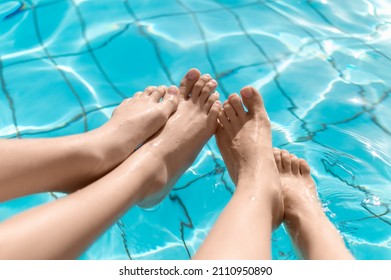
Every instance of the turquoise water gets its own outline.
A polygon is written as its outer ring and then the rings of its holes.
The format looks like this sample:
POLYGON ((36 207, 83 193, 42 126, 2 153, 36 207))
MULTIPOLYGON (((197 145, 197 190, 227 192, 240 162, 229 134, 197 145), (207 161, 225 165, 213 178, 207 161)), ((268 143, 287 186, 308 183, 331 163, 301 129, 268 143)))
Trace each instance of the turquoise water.
MULTIPOLYGON (((371 0, 341 1, 250 1, 200 1, 52 0, 0 1, 0 138, 52 137, 80 133, 93 129, 105 123, 120 100, 149 85, 177 84, 188 69, 194 67, 215 77, 223 100, 249 83, 262 91, 273 128, 273 146, 284 148, 309 161, 326 213, 341 233, 348 247, 357 259, 391 259, 391 157, 391 102, 390 98, 391 86, 391 1, 371 0)), ((184 175, 158 209, 149 212, 135 207, 127 213, 82 255, 81 259, 187 259, 195 252, 234 190, 213 138, 202 151, 194 164, 184 175)), ((35 206, 54 200, 59 194, 39 194, 0 204, 0 221, 35 206)), ((298 259, 283 226, 273 234, 273 259, 298 259)))

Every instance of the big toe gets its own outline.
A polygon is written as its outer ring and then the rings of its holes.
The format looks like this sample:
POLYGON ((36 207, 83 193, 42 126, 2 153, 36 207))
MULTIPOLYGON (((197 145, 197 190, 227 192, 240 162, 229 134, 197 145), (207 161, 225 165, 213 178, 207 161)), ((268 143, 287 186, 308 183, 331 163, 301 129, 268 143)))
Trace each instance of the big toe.
POLYGON ((180 95, 185 98, 187 98, 192 90, 194 86, 195 82, 196 83, 200 76, 200 72, 198 69, 194 68, 191 68, 183 78, 180 84, 179 89, 180 95))
POLYGON ((255 115, 263 118, 268 116, 267 115, 262 97, 258 91, 254 88, 249 86, 242 88, 241 93, 243 102, 246 107, 251 115, 255 115))

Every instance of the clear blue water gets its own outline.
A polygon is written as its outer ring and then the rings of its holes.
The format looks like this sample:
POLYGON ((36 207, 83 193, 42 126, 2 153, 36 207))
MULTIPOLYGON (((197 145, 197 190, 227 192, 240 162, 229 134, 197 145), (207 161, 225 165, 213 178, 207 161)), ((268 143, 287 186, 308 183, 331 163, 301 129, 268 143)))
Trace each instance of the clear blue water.
MULTIPOLYGON (((343 236, 348 247, 357 259, 391 259, 391 157, 391 102, 390 98, 391 86, 391 1, 373 0, 335 1, 228 1, 204 1, 48 0, 2 1, 0 7, 0 138, 52 137, 79 133, 96 128, 106 122, 115 106, 124 98, 149 85, 177 84, 188 68, 195 67, 217 78, 222 99, 246 85, 253 85, 262 91, 273 127, 273 144, 309 160, 326 213, 343 236)), ((200 245, 221 210, 230 198, 234 188, 213 139, 202 151, 194 164, 184 175, 158 209, 149 212, 135 207, 129 211, 83 254, 82 259, 188 259, 200 245)), ((35 206, 55 200, 52 194, 39 194, 0 204, 0 221, 35 206)), ((297 259, 296 254, 282 226, 273 235, 273 259, 297 259)))

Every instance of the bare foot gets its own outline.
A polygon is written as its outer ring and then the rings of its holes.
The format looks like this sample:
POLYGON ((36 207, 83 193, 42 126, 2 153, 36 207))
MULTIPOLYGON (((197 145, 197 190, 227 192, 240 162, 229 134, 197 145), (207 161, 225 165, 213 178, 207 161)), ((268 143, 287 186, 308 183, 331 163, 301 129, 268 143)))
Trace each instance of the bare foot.
POLYGON ((283 191, 285 210, 284 218, 288 223, 293 223, 296 219, 297 215, 304 212, 305 213, 317 211, 323 213, 318 197, 315 185, 315 183, 311 177, 310 172, 310 167, 304 159, 300 159, 285 150, 274 149, 274 157, 280 174, 281 184, 283 191))
POLYGON ((174 86, 168 88, 165 86, 154 87, 149 85, 143 92, 137 92, 134 96, 123 101, 114 111, 111 119, 103 126, 92 132, 101 142, 104 142, 105 156, 104 160, 106 164, 116 162, 117 165, 127 158, 134 150, 138 146, 154 134, 165 124, 167 120, 177 108, 179 99, 178 89, 174 86))
POLYGON ((188 74, 183 80, 180 85, 179 104, 176 111, 159 133, 158 133, 142 147, 147 151, 155 154, 156 160, 161 166, 161 170, 155 183, 145 188, 138 206, 147 208, 154 206, 162 200, 168 193, 176 181, 182 174, 193 162, 204 145, 216 131, 218 114, 221 109, 221 105, 218 100, 219 96, 217 92, 214 92, 217 86, 217 82, 208 75, 204 75, 199 78, 199 71, 193 68, 190 73, 197 79, 190 79, 188 74))
POLYGON ((274 156, 280 175, 285 208, 284 219, 290 233, 292 239, 305 259, 354 259, 345 246, 341 237, 336 229, 324 213, 317 195, 315 184, 310 174, 310 168, 306 161, 298 158, 284 150, 274 149, 274 156))
POLYGON ((242 99, 236 94, 232 94, 223 105, 223 110, 218 116, 219 124, 216 134, 217 143, 230 175, 236 186, 236 190, 214 225, 193 259, 271 259, 271 237, 273 229, 281 223, 283 214, 283 201, 279 175, 273 155, 271 136, 271 126, 260 94, 253 87, 246 87, 241 90, 242 99), (248 111, 244 110, 242 100, 248 111))
POLYGON ((232 179, 238 187, 238 180, 247 180, 250 178, 257 181, 255 185, 257 189, 251 190, 254 194, 258 193, 260 188, 263 188, 262 195, 268 196, 272 202, 273 212, 273 226, 275 227, 279 225, 282 219, 283 207, 282 193, 279 176, 273 155, 273 151, 271 137, 271 127, 269 119, 265 109, 261 95, 253 87, 246 87, 241 90, 243 102, 249 112, 245 112, 240 97, 236 94, 232 94, 229 98, 223 105, 223 110, 219 115, 218 119, 221 125, 218 129, 216 135, 217 143, 229 172, 232 179))
MULTIPOLYGON (((55 184, 50 184, 50 188, 40 189, 40 191, 45 191, 54 190, 67 193, 71 193, 81 188, 102 177, 121 163, 141 144, 154 134, 166 123, 168 119, 178 107, 179 99, 179 90, 174 86, 167 87, 163 86, 155 87, 151 86, 146 88, 143 92, 137 92, 134 96, 123 101, 114 111, 111 118, 107 123, 100 127, 87 133, 81 134, 79 138, 73 137, 74 141, 66 140, 68 146, 70 151, 66 153, 67 162, 73 159, 76 163, 72 164, 75 171, 55 184)), ((64 161, 60 161, 59 165, 64 161)))

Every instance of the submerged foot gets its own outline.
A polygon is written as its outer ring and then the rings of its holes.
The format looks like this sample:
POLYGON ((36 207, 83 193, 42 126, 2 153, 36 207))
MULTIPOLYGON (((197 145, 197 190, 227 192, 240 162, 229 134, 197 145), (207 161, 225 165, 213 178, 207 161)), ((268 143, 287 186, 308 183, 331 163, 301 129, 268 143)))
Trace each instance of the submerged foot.
POLYGON ((294 226, 297 220, 298 216, 308 213, 315 212, 323 212, 321 205, 319 201, 315 185, 315 183, 311 177, 310 172, 310 167, 304 159, 300 159, 285 150, 274 149, 274 157, 280 174, 281 184, 283 192, 285 210, 284 218, 288 225, 289 226, 294 226))
POLYGON ((256 185, 258 189, 250 190, 250 193, 258 193, 262 188, 262 194, 268 197, 272 203, 273 211, 273 224, 275 228, 282 220, 283 207, 282 194, 278 172, 273 155, 271 128, 270 122, 263 103, 261 95, 252 87, 246 87, 241 90, 242 101, 237 94, 232 94, 223 106, 223 110, 219 115, 218 119, 220 123, 216 135, 217 143, 232 180, 237 186, 239 180, 245 180, 249 178, 256 180, 256 185), (248 110, 247 113, 243 107, 242 100, 248 110))
POLYGON ((142 198, 138 205, 142 207, 148 208, 153 206, 160 202, 168 193, 176 181, 182 174, 193 162, 204 145, 216 131, 218 114, 221 108, 221 104, 218 100, 219 96, 217 92, 214 92, 217 86, 217 82, 208 75, 199 76, 198 70, 192 68, 183 79, 180 86, 179 103, 177 110, 167 122, 165 126, 147 143, 141 148, 147 150, 155 155, 156 161, 160 161, 162 173, 157 174, 157 183, 143 190, 142 198))

